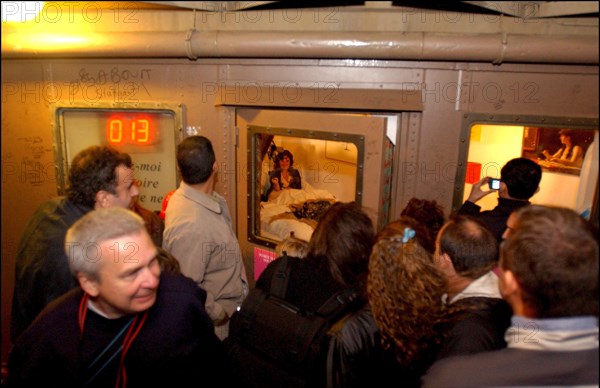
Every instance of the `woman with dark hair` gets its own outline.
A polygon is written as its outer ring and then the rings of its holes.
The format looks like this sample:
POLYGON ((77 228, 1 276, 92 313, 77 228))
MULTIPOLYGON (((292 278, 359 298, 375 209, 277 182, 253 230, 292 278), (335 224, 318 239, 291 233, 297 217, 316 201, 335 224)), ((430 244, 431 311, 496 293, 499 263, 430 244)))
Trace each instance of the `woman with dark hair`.
MULTIPOLYGON (((309 386, 322 387, 341 387, 364 386, 379 378, 374 371, 378 366, 379 344, 378 329, 368 307, 366 285, 369 257, 374 240, 374 228, 371 220, 361 208, 354 203, 345 203, 339 202, 332 205, 323 216, 309 241, 307 257, 301 259, 284 256, 287 261, 287 287, 284 300, 308 315, 315 314, 324 303, 339 293, 350 289, 354 291, 355 298, 345 311, 345 316, 328 331, 329 336, 321 345, 322 352, 304 376, 309 386)), ((261 372, 258 367, 247 361, 237 366, 237 371, 250 386, 281 386, 281 381, 270 381, 275 377, 261 372)), ((272 278, 278 275, 278 269, 283 258, 278 258, 269 264, 257 280, 256 288, 267 292, 271 291, 272 278)), ((272 340, 269 332, 260 333, 262 341, 268 342, 272 340)), ((295 334, 291 331, 288 336, 291 342, 295 341, 295 334)), ((278 343, 285 348, 286 343, 278 343)))
MULTIPOLYGON (((345 203, 339 202, 332 205, 324 215, 314 232, 309 242, 307 255, 303 260, 288 258, 291 269, 286 297, 287 301, 307 311, 314 311, 336 292, 349 287, 356 287, 362 298, 366 300, 366 282, 369 258, 374 241, 374 230, 371 219, 354 203, 345 203)), ((271 284, 271 278, 274 274, 278 259, 269 264, 257 281, 256 286, 268 292, 271 284)))
POLYGON ((412 197, 409 201, 401 213, 401 216, 407 216, 413 218, 429 229, 429 230, 434 241, 437 235, 437 234, 446 221, 446 219, 443 208, 434 200, 418 199, 420 198, 412 197))
POLYGON ((574 143, 574 134, 573 130, 563 129, 559 131, 560 140, 562 147, 555 153, 551 155, 547 150, 543 150, 542 153, 547 160, 568 166, 579 167, 583 164, 584 153, 582 147, 574 143))
POLYGON ((287 189, 301 189, 302 186, 300 174, 297 169, 293 168, 294 160, 292 153, 288 150, 284 150, 275 157, 275 169, 269 175, 270 186, 266 193, 267 198, 272 199, 277 197, 282 190, 287 189))

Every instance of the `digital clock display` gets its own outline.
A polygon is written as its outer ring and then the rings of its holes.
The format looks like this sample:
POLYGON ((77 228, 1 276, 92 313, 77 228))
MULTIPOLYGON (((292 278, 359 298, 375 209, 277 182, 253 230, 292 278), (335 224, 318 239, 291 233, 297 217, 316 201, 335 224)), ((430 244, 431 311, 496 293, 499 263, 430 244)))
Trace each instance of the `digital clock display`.
POLYGON ((175 112, 168 110, 111 110, 107 109, 87 110, 65 110, 62 113, 66 136, 69 144, 75 144, 75 148, 80 149, 77 145, 82 142, 96 144, 104 144, 112 146, 120 151, 130 153, 146 153, 159 152, 171 144, 176 126, 175 112))
POLYGON ((99 108, 61 108, 57 110, 59 137, 60 165, 67 167, 61 169, 59 178, 61 186, 65 187, 68 164, 78 152, 92 145, 108 145, 131 156, 134 164, 134 175, 140 191, 139 202, 149 210, 161 210, 163 196, 177 187, 176 160, 175 152, 177 139, 181 131, 181 110, 175 106, 174 109, 121 109, 99 108))
POLYGON ((110 113, 106 120, 106 139, 108 143, 114 146, 120 146, 127 144, 144 146, 153 144, 156 138, 156 124, 154 115, 146 113, 110 113))

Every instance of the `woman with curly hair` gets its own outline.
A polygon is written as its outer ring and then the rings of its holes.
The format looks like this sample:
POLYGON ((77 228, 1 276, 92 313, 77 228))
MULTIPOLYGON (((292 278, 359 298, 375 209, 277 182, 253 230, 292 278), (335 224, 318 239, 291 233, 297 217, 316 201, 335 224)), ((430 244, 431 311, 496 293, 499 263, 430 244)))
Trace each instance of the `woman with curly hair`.
POLYGON ((388 238, 394 237, 399 235, 403 235, 405 228, 411 228, 415 233, 414 239, 416 239, 416 243, 425 249, 430 255, 434 255, 435 249, 436 235, 433 235, 427 226, 423 223, 412 217, 402 215, 398 220, 390 222, 376 236, 376 242, 388 238))
POLYGON ((406 217, 387 226, 380 232, 370 258, 367 291, 374 318, 380 330, 383 347, 395 355, 397 363, 395 374, 402 385, 419 386, 419 380, 434 360, 444 337, 445 327, 450 320, 450 316, 453 311, 442 303, 442 297, 446 290, 446 281, 433 262, 431 253, 421 245, 422 236, 417 236, 423 229, 413 228, 415 221, 406 217))

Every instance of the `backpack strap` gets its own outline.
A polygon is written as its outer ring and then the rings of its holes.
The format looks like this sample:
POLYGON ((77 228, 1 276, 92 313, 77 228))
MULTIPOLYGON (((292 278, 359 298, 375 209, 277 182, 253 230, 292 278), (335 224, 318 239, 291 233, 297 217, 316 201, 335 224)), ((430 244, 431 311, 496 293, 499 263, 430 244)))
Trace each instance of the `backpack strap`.
POLYGON ((289 280, 289 276, 291 271, 291 267, 289 264, 289 259, 286 252, 284 252, 277 267, 273 277, 271 281, 270 294, 277 297, 281 299, 285 299, 286 294, 289 280))
POLYGON ((318 309, 316 313, 321 316, 329 316, 333 314, 336 314, 342 310, 343 310, 350 304, 356 300, 358 296, 358 292, 353 288, 350 288, 340 291, 332 296, 318 309))

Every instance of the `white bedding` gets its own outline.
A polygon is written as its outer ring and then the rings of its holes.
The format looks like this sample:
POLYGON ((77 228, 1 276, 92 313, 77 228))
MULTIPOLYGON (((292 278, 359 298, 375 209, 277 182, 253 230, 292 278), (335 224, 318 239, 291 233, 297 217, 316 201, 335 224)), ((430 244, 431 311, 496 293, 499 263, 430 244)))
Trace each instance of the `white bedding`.
POLYGON ((260 218, 261 222, 261 233, 267 237, 274 235, 277 239, 282 240, 290 236, 290 232, 294 232, 295 237, 309 241, 314 229, 306 223, 296 219, 280 218, 273 220, 274 217, 287 213, 293 214, 292 209, 290 205, 298 204, 310 200, 331 200, 335 201, 335 197, 329 191, 321 189, 316 189, 307 184, 301 189, 287 189, 282 191, 277 198, 266 202, 261 202, 260 218))

